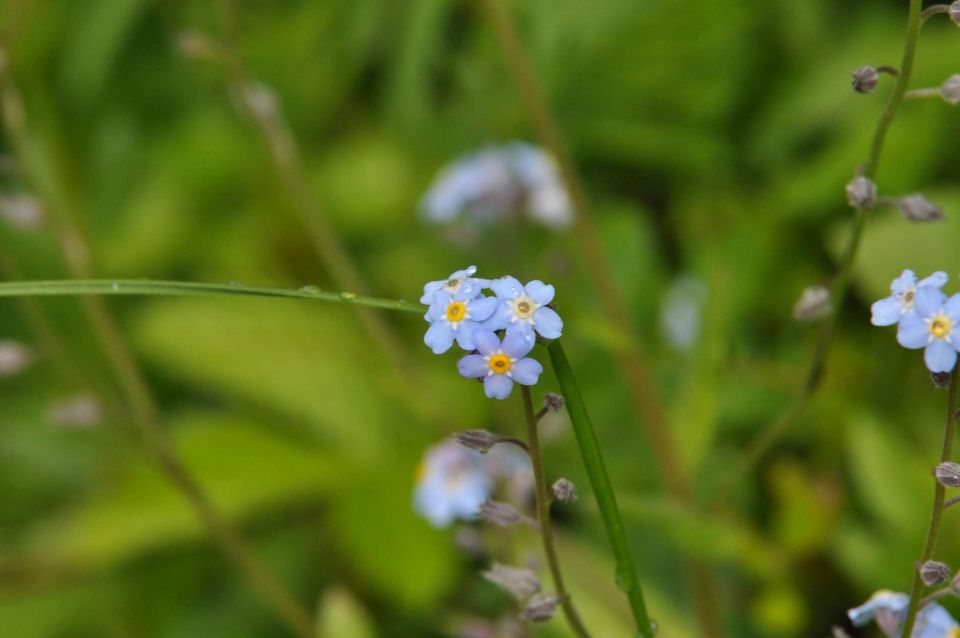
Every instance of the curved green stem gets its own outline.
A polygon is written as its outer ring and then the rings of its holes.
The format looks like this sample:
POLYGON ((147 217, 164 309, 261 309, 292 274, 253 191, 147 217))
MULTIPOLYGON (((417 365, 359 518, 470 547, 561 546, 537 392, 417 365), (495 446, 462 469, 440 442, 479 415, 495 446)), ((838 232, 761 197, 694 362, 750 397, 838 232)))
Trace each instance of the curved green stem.
POLYGON ((589 638, 589 634, 575 608, 563 580, 553 538, 550 515, 550 500, 547 493, 546 478, 539 443, 538 420, 534 412, 530 389, 526 386, 521 386, 528 437, 527 449, 533 468, 535 482, 537 515, 542 542, 556 592, 562 609, 573 632, 580 638, 589 638))
POLYGON ((548 351, 578 443, 581 454, 616 561, 616 577, 619 587, 626 593, 640 636, 653 638, 655 630, 647 611, 645 600, 614 491, 608 475, 597 438, 568 360, 559 341, 553 341, 548 346, 548 351))
MULTIPOLYGON (((728 496, 734 487, 759 461, 789 428, 802 412, 821 384, 828 352, 835 332, 837 321, 849 288, 852 275, 852 269, 866 223, 866 217, 870 210, 856 209, 854 224, 843 252, 833 288, 831 292, 832 311, 821 331, 803 386, 795 399, 781 415, 762 429, 749 445, 745 462, 735 467, 722 482, 716 501, 720 501, 728 496)), ((871 180, 875 177, 890 126, 907 93, 912 76, 921 21, 921 0, 910 0, 903 60, 892 92, 874 131, 868 158, 860 173, 871 180)))
MULTIPOLYGON (((914 574, 910 603, 904 625, 903 636, 911 636, 916 619, 917 613, 920 608, 921 597, 924 587, 919 567, 931 559, 935 549, 944 507, 945 487, 937 481, 935 485, 934 502, 926 539, 920 560, 914 574)), ((948 393, 945 430, 939 463, 943 463, 950 460, 957 417, 958 379, 960 375, 960 365, 951 373, 948 393)))
POLYGON ((337 292, 323 291, 310 285, 299 289, 288 289, 247 285, 238 283, 218 284, 155 280, 110 279, 106 280, 63 280, 8 282, 0 283, 0 297, 66 296, 108 295, 187 296, 229 296, 285 298, 314 300, 349 304, 421 314, 425 311, 422 305, 401 300, 392 300, 358 295, 348 292, 337 292))

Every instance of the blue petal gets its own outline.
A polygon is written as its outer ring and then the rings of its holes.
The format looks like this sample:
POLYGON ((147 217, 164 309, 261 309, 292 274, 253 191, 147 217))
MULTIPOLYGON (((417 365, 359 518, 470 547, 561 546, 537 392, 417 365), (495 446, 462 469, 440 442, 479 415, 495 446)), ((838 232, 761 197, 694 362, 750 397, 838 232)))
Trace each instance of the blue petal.
POLYGON ((563 322, 559 315, 552 309, 547 307, 541 307, 536 312, 534 317, 536 330, 543 337, 549 339, 556 339, 561 336, 563 327, 563 322))
POLYGON ((478 328, 482 329, 481 325, 471 320, 466 320, 461 322, 458 328, 455 332, 455 337, 458 344, 463 350, 471 351, 475 349, 475 346, 473 337, 474 333, 478 328))
POLYGON ((555 294, 555 290, 554 286, 546 284, 538 280, 533 280, 527 284, 525 288, 526 292, 534 302, 540 305, 545 305, 549 303, 553 300, 555 294))
POLYGON ((895 296, 891 296, 880 300, 871 305, 871 324, 878 326, 887 326, 895 324, 900 320, 901 312, 901 307, 899 299, 895 296))
POLYGON ((454 332, 448 323, 439 321, 434 323, 429 327, 424 336, 424 343, 431 348, 435 354, 441 354, 449 350, 453 343, 454 339, 454 332))
POLYGON ((534 327, 526 321, 518 321, 513 323, 508 323, 506 330, 506 334, 518 334, 524 337, 527 341, 532 343, 535 338, 534 327))
POLYGON ((494 374, 484 378, 484 389, 487 397, 502 400, 507 398, 511 393, 513 385, 513 381, 504 374, 494 374))
POLYGON ((928 344, 925 350, 924 356, 926 365, 931 372, 949 372, 954 368, 957 358, 957 351, 947 342, 940 339, 936 339, 928 344))
POLYGON ((468 378, 479 378, 487 375, 490 371, 490 367, 483 357, 476 355, 468 355, 461 358, 458 362, 458 370, 461 375, 468 378))
POLYGON ((492 316, 502 302, 497 297, 483 297, 485 298, 475 299, 469 303, 469 308, 470 318, 475 321, 482 322, 486 320, 492 316))
POLYGON ((891 284, 891 291, 896 295, 906 291, 916 285, 916 278, 915 273, 911 270, 907 269, 902 272, 901 276, 895 279, 891 284))
POLYGON ((957 628, 958 624, 945 608, 940 605, 935 603, 931 603, 922 608, 918 614, 915 627, 914 638, 945 638, 956 634, 950 633, 957 628))
POLYGON ((493 332, 483 326, 479 326, 474 331, 472 336, 475 348, 482 354, 486 356, 490 356, 496 353, 500 348, 500 341, 493 332))
POLYGON ((507 276, 491 281, 490 288, 495 292, 496 296, 502 299, 511 299, 524 293, 524 288, 518 280, 511 276, 507 276))
POLYGON ((514 381, 527 386, 535 385, 543 371, 542 365, 537 361, 531 358, 523 358, 513 363, 511 371, 514 381))
POLYGON ((888 609, 898 613, 906 610, 908 604, 910 599, 906 594, 888 591, 878 591, 872 595, 870 599, 862 605, 852 609, 848 610, 847 614, 851 621, 855 626, 864 626, 874 619, 879 609, 888 609))
POLYGON ((918 287, 927 286, 938 288, 938 289, 945 285, 948 281, 948 274, 942 271, 938 271, 919 281, 917 285, 918 287))
POLYGON ((512 359, 517 360, 522 358, 528 354, 535 344, 535 340, 531 338, 529 339, 519 332, 510 332, 509 329, 502 343, 502 351, 512 359))
POLYGON ((908 314, 903 317, 899 323, 897 338, 898 343, 908 349, 917 349, 923 347, 927 344, 930 335, 926 324, 923 319, 914 314, 908 314))
POLYGON ((483 325, 490 330, 493 331, 505 329, 510 325, 510 321, 512 314, 508 305, 500 300, 499 305, 489 319, 483 322, 483 325))
POLYGON ((955 322, 960 321, 960 292, 951 296, 944 305, 944 309, 949 318, 955 322))
POLYGON ((927 319, 940 311, 947 299, 946 295, 937 289, 932 287, 921 287, 916 290, 914 305, 915 310, 918 315, 927 319))
POLYGON ((423 294, 420 299, 420 303, 427 305, 432 304, 434 293, 444 285, 445 281, 433 281, 435 282, 430 282, 424 285, 423 294))

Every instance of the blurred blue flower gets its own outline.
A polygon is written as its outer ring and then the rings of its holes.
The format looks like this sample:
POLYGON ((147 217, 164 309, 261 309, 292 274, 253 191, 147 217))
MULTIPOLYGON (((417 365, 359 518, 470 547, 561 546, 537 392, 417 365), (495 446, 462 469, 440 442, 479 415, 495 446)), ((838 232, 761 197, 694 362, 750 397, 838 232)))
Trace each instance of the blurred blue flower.
POLYGON ((483 327, 475 329, 473 339, 479 354, 466 355, 458 363, 458 368, 461 375, 468 378, 482 378, 486 396, 502 400, 510 395, 514 382, 529 386, 536 384, 543 369, 540 363, 530 358, 525 357, 533 347, 535 341, 526 339, 523 335, 516 332, 506 334, 502 342, 494 333, 483 327))
POLYGON ((463 156, 441 171, 420 203, 421 211, 429 220, 440 223, 451 222, 463 214, 482 224, 491 224, 522 210, 535 220, 548 226, 558 228, 569 226, 573 219, 573 209, 554 160, 541 149, 529 144, 516 142, 504 146, 488 148, 463 156))
POLYGON ((430 282, 424 285, 424 292, 420 299, 420 303, 430 306, 437 291, 442 291, 452 295, 461 294, 469 298, 475 297, 480 295, 482 288, 489 286, 489 280, 473 278, 477 270, 476 266, 471 266, 466 269, 457 271, 451 274, 447 279, 430 282))
POLYGON ((484 466, 484 455, 451 441, 436 446, 428 450, 419 469, 417 483, 414 493, 414 508, 436 527, 447 527, 456 520, 474 520, 481 505, 490 498, 494 484, 494 479, 484 466))
POLYGON ((435 291, 432 302, 425 316, 426 320, 431 324, 424 336, 424 342, 436 354, 441 354, 450 349, 455 340, 465 351, 475 349, 473 334, 476 329, 481 327, 481 323, 489 318, 497 308, 498 302, 495 297, 479 297, 480 288, 473 290, 473 284, 465 284, 460 287, 459 292, 452 294, 439 290, 435 291))
MULTIPOLYGON (((901 626, 905 620, 910 598, 904 593, 881 590, 874 593, 868 601, 860 606, 849 610, 848 615, 854 626, 863 626, 875 620, 883 633, 890 638, 899 637, 901 626)), ((930 603, 919 611, 910 638, 957 638, 960 634, 960 626, 943 607, 935 603, 930 603)))
POLYGON ((659 318, 661 330, 669 343, 679 351, 690 351, 699 339, 702 327, 702 311, 707 295, 707 288, 701 280, 689 275, 680 275, 675 280, 664 298, 660 308, 659 318))
POLYGON ((509 276, 490 281, 490 288, 494 291, 500 303, 494 314, 483 324, 492 331, 506 329, 507 334, 519 334, 529 341, 533 341, 535 332, 548 339, 556 339, 562 335, 563 322, 557 313, 546 305, 554 299, 555 288, 538 280, 531 281, 525 287, 515 278, 509 276))
POLYGON ((960 330, 955 329, 960 319, 960 295, 955 295, 949 298, 937 288, 932 286, 921 286, 916 289, 913 312, 903 315, 900 320, 897 335, 898 342, 905 347, 911 349, 925 348, 924 358, 928 369, 933 372, 949 372, 955 366, 957 358, 957 350, 960 346, 960 330))
POLYGON ((916 275, 912 270, 907 269, 890 284, 891 295, 872 304, 871 309, 872 314, 871 321, 876 326, 886 326, 896 324, 904 316, 913 312, 915 296, 918 288, 929 286, 939 290, 947 283, 948 277, 945 272, 939 271, 917 282, 916 275))

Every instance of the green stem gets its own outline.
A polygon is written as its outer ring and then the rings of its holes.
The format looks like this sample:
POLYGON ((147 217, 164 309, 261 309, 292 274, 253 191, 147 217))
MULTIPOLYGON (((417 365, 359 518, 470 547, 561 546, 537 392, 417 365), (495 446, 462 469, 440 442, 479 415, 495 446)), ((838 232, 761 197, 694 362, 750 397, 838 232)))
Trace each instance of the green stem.
POLYGON ((528 434, 528 452, 532 463, 535 482, 537 515, 544 550, 560 604, 573 632, 580 638, 589 638, 589 634, 574 606, 563 580, 552 534, 550 514, 550 500, 547 493, 546 480, 539 443, 538 420, 534 412, 530 389, 526 386, 521 386, 521 391, 528 434))
MULTIPOLYGON (((920 608, 921 597, 924 587, 919 567, 928 561, 933 557, 944 508, 945 487, 935 480, 934 502, 931 517, 925 542, 921 557, 914 574, 910 601, 902 635, 907 637, 911 636, 916 619, 917 613, 920 608)), ((960 366, 956 366, 951 374, 948 393, 945 430, 939 464, 950 460, 957 417, 958 379, 960 375, 960 366)))
POLYGON ((392 300, 356 295, 352 293, 323 291, 311 286, 295 290, 230 283, 226 284, 181 282, 176 281, 116 279, 112 280, 60 280, 13 282, 0 283, 0 297, 119 295, 173 296, 221 296, 266 297, 316 300, 349 304, 422 314, 425 310, 422 305, 401 300, 392 300))
POLYGON ((616 577, 618 585, 626 594, 640 635, 646 638, 653 638, 655 630, 648 614, 644 597, 614 491, 609 478, 597 438, 568 360, 559 341, 553 341, 547 346, 551 360, 579 446, 581 454, 616 561, 616 577))
MULTIPOLYGON (((852 269, 866 223, 866 217, 870 210, 856 209, 854 224, 844 249, 831 295, 832 311, 821 331, 803 386, 795 399, 780 417, 763 427, 749 445, 745 462, 737 465, 725 479, 721 480, 715 501, 719 502, 729 496, 736 484, 749 474, 751 470, 797 419, 819 387, 822 380, 828 353, 835 331, 838 318, 849 288, 852 275, 852 269)), ((921 21, 921 0, 910 0, 908 13, 906 39, 901 67, 892 92, 875 129, 868 158, 860 173, 871 180, 875 178, 889 128, 906 95, 912 76, 921 21)))

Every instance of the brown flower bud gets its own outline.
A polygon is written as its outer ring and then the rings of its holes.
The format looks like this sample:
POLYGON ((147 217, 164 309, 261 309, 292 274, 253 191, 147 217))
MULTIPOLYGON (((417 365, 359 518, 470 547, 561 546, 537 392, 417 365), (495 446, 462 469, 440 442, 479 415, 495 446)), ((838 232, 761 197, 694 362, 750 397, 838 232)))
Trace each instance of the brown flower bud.
POLYGON ((901 214, 907 219, 911 221, 920 222, 937 221, 943 218, 943 213, 942 209, 931 202, 921 194, 912 194, 900 198, 897 202, 897 207, 901 214))
POLYGON ((526 600, 540 591, 541 584, 536 575, 530 569, 510 567, 499 563, 494 563, 489 571, 483 572, 483 577, 507 591, 520 600, 526 600))
POLYGON ((920 566, 919 571, 921 578, 925 585, 930 586, 938 585, 945 582, 951 578, 951 571, 949 566, 941 562, 931 560, 924 563, 920 566))
POLYGON ((521 515, 515 508, 508 504, 491 500, 487 500, 480 508, 478 513, 481 518, 486 521, 504 527, 513 525, 521 520, 521 515))
POLYGON ((530 600, 521 613, 521 618, 533 622, 544 622, 548 621, 554 616, 559 600, 556 596, 544 594, 538 594, 530 600))
POLYGON ((951 20, 960 27, 960 0, 950 3, 948 10, 948 14, 951 20))
POLYGON ((953 488, 960 487, 960 465, 952 462, 945 462, 936 466, 934 472, 937 482, 944 486, 953 488))
POLYGON ((482 453, 488 452, 497 442, 497 437, 489 431, 478 429, 476 430, 469 430, 461 432, 455 435, 457 442, 466 447, 482 453))
POLYGON ((861 66, 852 73, 852 85, 854 90, 859 93, 870 93, 874 90, 879 79, 879 73, 877 69, 871 66, 861 66))
POLYGON ((569 503, 576 499, 576 492, 574 484, 566 478, 560 478, 553 483, 551 490, 554 498, 561 503, 569 503))
POLYGON ((832 308, 829 289, 823 286, 812 286, 804 289, 800 298, 795 305, 793 311, 794 318, 799 321, 812 321, 823 317, 829 314, 832 308))
POLYGON ((957 105, 960 101, 960 74, 956 74, 949 77, 940 87, 940 94, 945 101, 952 105, 957 105))
POLYGON ((876 201, 877 195, 877 188, 875 183, 870 179, 864 176, 857 176, 850 181, 845 188, 848 201, 851 207, 858 209, 867 209, 872 208, 876 201))
POLYGON ((544 404, 547 409, 552 412, 558 412, 564 407, 564 400, 561 395, 554 393, 546 393, 544 396, 544 404))

